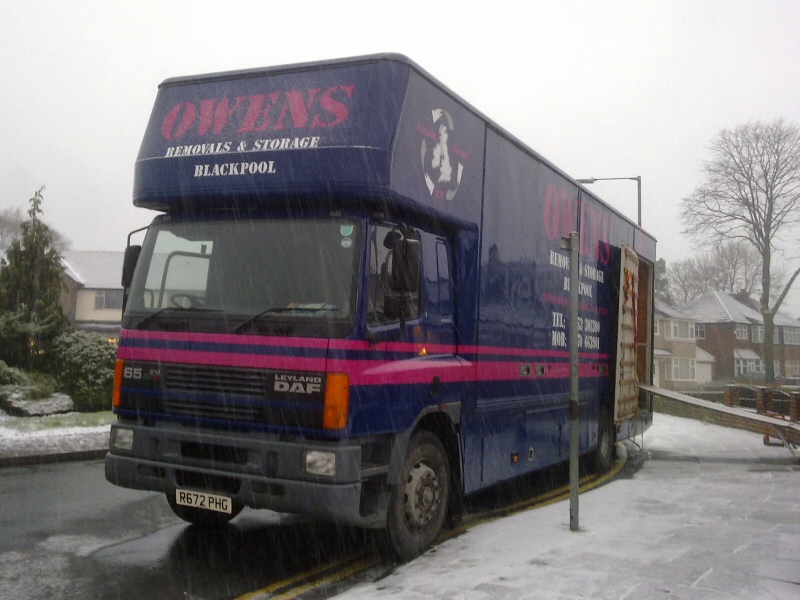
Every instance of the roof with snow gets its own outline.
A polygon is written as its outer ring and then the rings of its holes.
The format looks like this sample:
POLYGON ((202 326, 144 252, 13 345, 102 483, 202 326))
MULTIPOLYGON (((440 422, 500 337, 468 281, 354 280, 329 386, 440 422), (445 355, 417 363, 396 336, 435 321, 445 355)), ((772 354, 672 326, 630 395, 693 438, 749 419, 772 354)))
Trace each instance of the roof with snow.
POLYGON ((121 289, 121 275, 124 256, 124 252, 98 251, 66 251, 61 253, 65 270, 65 274, 85 288, 92 289, 121 289))
POLYGON ((695 356, 697 362, 706 363, 716 363, 716 358, 711 354, 698 346, 696 346, 696 358, 695 356))
MULTIPOLYGON (((763 324, 763 319, 754 300, 750 299, 745 300, 737 298, 733 293, 713 291, 702 294, 682 307, 683 312, 698 323, 719 323, 730 322, 742 324, 763 324)), ((799 326, 800 322, 779 311, 774 320, 775 325, 793 327, 799 326)))
POLYGON ((664 302, 658 299, 654 299, 654 308, 657 316, 661 315, 673 319, 692 320, 692 317, 686 314, 664 302))

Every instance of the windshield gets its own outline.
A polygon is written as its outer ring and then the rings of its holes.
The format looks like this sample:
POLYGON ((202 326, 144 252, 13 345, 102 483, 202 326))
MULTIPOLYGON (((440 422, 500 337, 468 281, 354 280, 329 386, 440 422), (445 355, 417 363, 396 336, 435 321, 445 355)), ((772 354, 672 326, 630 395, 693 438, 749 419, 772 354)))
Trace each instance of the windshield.
POLYGON ((128 299, 126 314, 155 315, 206 313, 224 317, 240 328, 256 321, 293 318, 354 321, 358 266, 361 250, 360 224, 357 220, 338 218, 334 219, 276 219, 216 220, 174 222, 165 220, 152 226, 147 234, 128 299))

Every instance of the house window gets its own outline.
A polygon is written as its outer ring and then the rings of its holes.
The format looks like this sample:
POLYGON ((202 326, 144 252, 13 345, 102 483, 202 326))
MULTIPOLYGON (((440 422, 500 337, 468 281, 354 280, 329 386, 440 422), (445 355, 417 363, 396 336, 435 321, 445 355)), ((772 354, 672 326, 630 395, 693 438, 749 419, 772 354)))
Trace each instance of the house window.
POLYGON ((800 328, 786 327, 783 330, 784 344, 789 345, 800 345, 800 328))
POLYGON ((795 378, 800 377, 800 360, 787 360, 785 363, 786 377, 795 378))
POLYGON ((667 372, 666 370, 667 379, 673 380, 692 381, 696 381, 696 360, 691 358, 686 358, 672 357, 671 359, 667 359, 667 372))
POLYGON ((748 335, 748 326, 745 324, 736 324, 735 335, 736 339, 741 340, 748 340, 749 336, 748 335))
POLYGON ((735 358, 734 363, 735 371, 734 373, 735 377, 739 377, 747 372, 747 363, 746 359, 735 358))
POLYGON ((668 339, 684 339, 689 340, 694 339, 694 326, 693 322, 685 320, 670 320, 666 322, 666 333, 668 339))
POLYGON ((123 290, 117 290, 109 289, 107 290, 97 290, 95 297, 95 309, 122 309, 123 290))
POLYGON ((760 359, 746 358, 735 358, 734 362, 735 372, 735 376, 738 377, 750 373, 764 373, 764 361, 760 359))
POLYGON ((695 324, 695 338, 698 339, 705 339, 706 337, 705 324, 695 324))
POLYGON ((659 334, 659 325, 660 321, 659 319, 655 319, 654 324, 654 336, 658 336, 659 334))
POLYGON ((764 343, 764 325, 754 325, 752 328, 752 341, 756 343, 764 343))

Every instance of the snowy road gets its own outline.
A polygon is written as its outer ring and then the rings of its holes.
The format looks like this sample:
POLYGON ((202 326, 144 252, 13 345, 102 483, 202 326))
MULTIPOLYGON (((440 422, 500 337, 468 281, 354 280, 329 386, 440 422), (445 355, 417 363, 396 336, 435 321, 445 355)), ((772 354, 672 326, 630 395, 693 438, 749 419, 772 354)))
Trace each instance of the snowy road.
POLYGON ((406 599, 530 599, 577 598, 608 599, 676 598, 687 599, 732 598, 793 600, 800 597, 800 469, 786 449, 764 446, 759 435, 657 413, 654 426, 643 436, 648 460, 631 479, 616 481, 580 496, 580 533, 569 532, 568 502, 562 502, 479 526, 437 548, 379 581, 354 588, 340 597, 350 599, 399 598, 406 599))
POLYGON ((304 572, 319 564, 321 557, 334 560, 338 554, 348 555, 365 546, 363 532, 264 511, 245 511, 229 528, 211 534, 198 531, 175 518, 162 494, 122 489, 105 482, 103 461, 83 461, 2 469, 0 475, 0 600, 38 600, 46 598, 69 600, 168 600, 181 599, 226 600, 304 572))
MULTIPOLYGON (((360 584, 339 596, 346 599, 399 598, 423 599, 570 598, 764 598, 793 599, 800 597, 800 468, 786 449, 764 446, 759 435, 657 413, 654 426, 644 435, 646 463, 628 479, 622 478, 580 496, 581 532, 570 533, 567 501, 481 524, 373 583, 360 584)), ((331 553, 351 553, 364 546, 355 532, 263 512, 245 511, 233 524, 231 533, 212 539, 200 539, 172 515, 161 495, 118 489, 104 481, 101 461, 0 470, 0 519, 3 535, 0 541, 0 598, 180 598, 261 598, 255 590, 332 558, 331 553), (308 550, 308 560, 300 556, 302 548, 308 550)))

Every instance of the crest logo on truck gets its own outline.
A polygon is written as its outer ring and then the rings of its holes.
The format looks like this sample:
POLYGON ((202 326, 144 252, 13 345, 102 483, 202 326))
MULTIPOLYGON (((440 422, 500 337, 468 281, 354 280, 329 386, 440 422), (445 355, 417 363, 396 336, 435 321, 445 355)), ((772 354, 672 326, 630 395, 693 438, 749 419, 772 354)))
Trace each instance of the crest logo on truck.
POLYGON ((464 167, 464 162, 469 156, 467 152, 456 143, 455 126, 451 115, 443 109, 433 109, 431 113, 432 120, 431 124, 420 124, 419 129, 423 136, 421 147, 421 159, 425 182, 431 196, 441 200, 451 200, 455 197, 462 179, 464 167))

